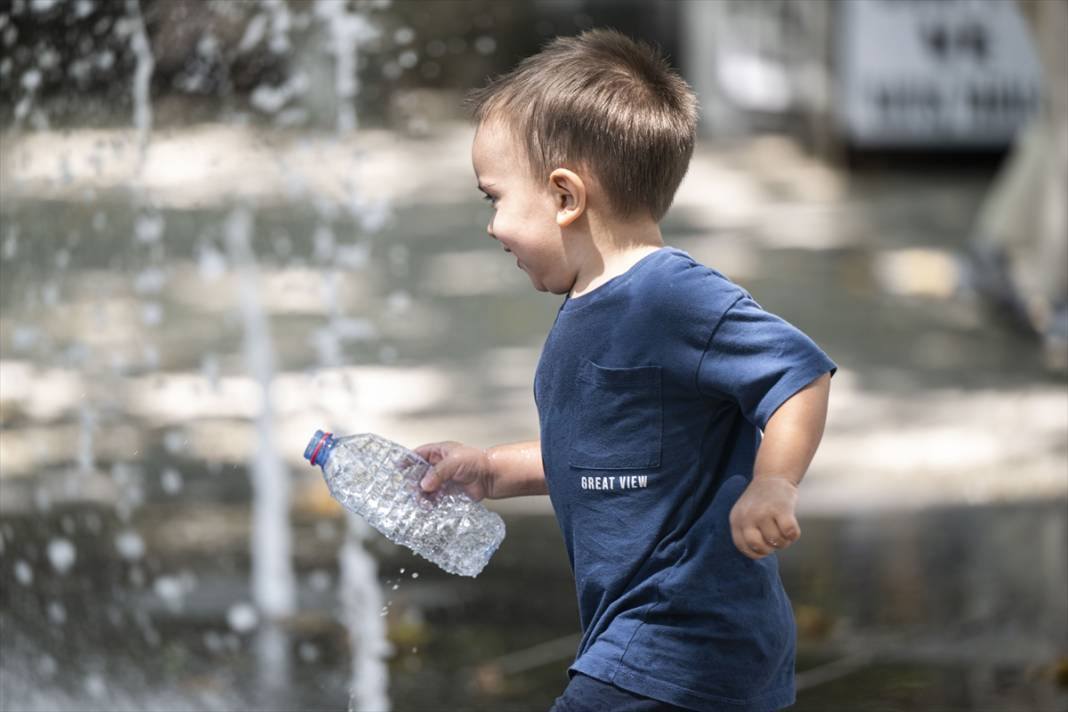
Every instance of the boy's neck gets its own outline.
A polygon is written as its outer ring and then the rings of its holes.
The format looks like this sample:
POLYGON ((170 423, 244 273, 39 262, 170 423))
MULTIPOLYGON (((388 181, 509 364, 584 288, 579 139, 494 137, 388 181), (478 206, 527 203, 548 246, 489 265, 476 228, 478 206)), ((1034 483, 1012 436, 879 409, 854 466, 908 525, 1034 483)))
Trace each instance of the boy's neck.
POLYGON ((578 274, 569 294, 569 298, 580 297, 591 292, 615 277, 623 274, 644 257, 664 246, 658 224, 649 222, 624 231, 612 231, 617 234, 602 233, 591 235, 588 256, 578 274))

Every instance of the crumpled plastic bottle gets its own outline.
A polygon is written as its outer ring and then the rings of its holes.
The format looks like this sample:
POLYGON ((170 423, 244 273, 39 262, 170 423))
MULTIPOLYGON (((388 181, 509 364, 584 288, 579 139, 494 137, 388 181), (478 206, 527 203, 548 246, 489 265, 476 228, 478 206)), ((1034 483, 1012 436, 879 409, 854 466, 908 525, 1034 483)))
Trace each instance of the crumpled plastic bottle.
POLYGON ((332 496, 347 509, 359 515, 393 542, 403 545, 450 573, 475 577, 481 572, 505 537, 505 525, 501 517, 475 501, 456 483, 449 482, 433 493, 424 493, 419 484, 431 464, 414 452, 380 436, 368 433, 339 437, 318 429, 307 446, 304 456, 311 464, 320 466, 332 496))

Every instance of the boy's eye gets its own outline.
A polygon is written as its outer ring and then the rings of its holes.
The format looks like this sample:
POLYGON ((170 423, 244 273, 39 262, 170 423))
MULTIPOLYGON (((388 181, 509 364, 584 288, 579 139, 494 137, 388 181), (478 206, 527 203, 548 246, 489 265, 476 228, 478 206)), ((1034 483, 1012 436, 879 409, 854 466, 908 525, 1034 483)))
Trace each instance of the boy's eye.
POLYGON ((482 198, 485 202, 486 201, 492 205, 495 205, 496 201, 496 198, 487 194, 484 194, 482 198))

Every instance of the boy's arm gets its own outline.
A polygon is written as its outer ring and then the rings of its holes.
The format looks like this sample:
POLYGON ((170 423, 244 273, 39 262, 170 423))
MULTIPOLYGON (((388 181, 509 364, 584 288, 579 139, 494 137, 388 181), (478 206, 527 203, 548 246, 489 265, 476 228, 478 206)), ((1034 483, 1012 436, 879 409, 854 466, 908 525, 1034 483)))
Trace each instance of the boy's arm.
POLYGON ((767 422, 754 466, 753 479, 733 508, 730 517, 732 537, 737 548, 749 558, 759 559, 778 549, 786 548, 799 538, 801 532, 795 514, 799 485, 818 447, 824 431, 831 376, 825 373, 795 394, 781 405, 767 422))
POLYGON ((432 467, 423 478, 421 485, 424 491, 433 491, 449 480, 456 480, 476 501, 485 498, 497 499, 518 496, 548 494, 543 468, 539 440, 499 445, 484 449, 468 446, 452 441, 428 444, 416 448, 415 452, 431 463, 432 467))

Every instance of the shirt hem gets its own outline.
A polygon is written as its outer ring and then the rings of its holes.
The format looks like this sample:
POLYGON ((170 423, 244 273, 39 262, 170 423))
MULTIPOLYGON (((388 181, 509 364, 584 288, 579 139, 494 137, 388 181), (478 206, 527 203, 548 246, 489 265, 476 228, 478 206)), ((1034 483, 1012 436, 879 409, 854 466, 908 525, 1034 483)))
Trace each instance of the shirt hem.
POLYGON ((732 712, 768 712, 790 706, 796 701, 796 694, 793 684, 771 690, 755 697, 744 699, 729 698, 701 693, 679 685, 644 674, 639 674, 623 668, 617 664, 606 661, 582 658, 574 662, 568 670, 579 672, 630 692, 681 707, 693 709, 697 712, 713 712, 726 709, 732 712))

